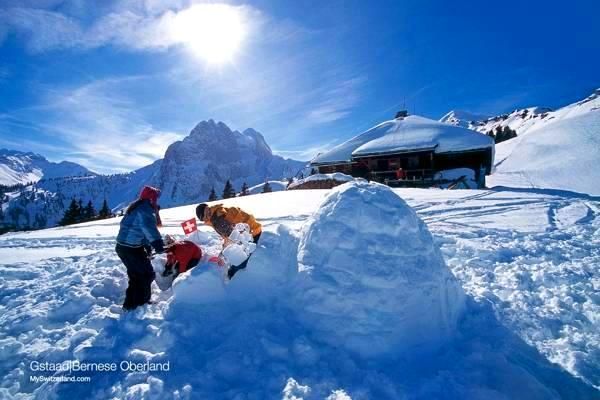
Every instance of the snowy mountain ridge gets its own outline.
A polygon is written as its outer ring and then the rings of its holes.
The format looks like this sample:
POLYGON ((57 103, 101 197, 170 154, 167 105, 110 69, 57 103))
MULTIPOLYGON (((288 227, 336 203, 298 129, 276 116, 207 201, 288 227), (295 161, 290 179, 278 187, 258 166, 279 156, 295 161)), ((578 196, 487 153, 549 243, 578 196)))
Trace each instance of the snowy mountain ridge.
POLYGON ((460 118, 460 113, 451 112, 442 118, 444 122, 456 125, 467 126, 471 129, 484 133, 507 126, 517 132, 517 137, 497 144, 494 171, 486 180, 487 187, 501 186, 523 188, 565 190, 593 196, 600 196, 600 173, 596 167, 600 154, 598 139, 600 132, 600 89, 596 89, 589 97, 553 111, 547 108, 533 107, 517 110, 510 113, 478 121, 468 121, 460 118))
POLYGON ((93 175, 97 174, 74 162, 64 161, 57 163, 49 161, 44 157, 38 154, 5 149, 0 149, 0 185, 10 186, 20 184, 27 184, 31 182, 36 182, 41 179, 93 175))
POLYGON ((161 205, 170 206, 202 201, 206 199, 212 187, 219 192, 227 180, 231 180, 234 187, 239 190, 244 182, 249 186, 260 184, 271 178, 281 179, 293 176, 304 166, 303 162, 287 159, 274 155, 262 135, 253 129, 247 129, 241 132, 231 129, 222 122, 216 122, 211 119, 198 124, 187 137, 170 145, 167 150, 159 171, 153 182, 162 190, 161 205))
POLYGON ((442 117, 439 121, 445 123, 449 123, 449 124, 467 128, 471 128, 473 122, 481 121, 489 119, 490 117, 485 115, 472 113, 467 111, 459 110, 452 110, 442 117))
POLYGON ((471 129, 485 134, 491 131, 495 131, 497 127, 503 127, 507 126, 516 131, 518 135, 523 133, 541 121, 549 121, 549 115, 552 111, 551 109, 542 107, 528 107, 530 108, 518 109, 506 114, 502 114, 498 116, 490 117, 477 118, 477 115, 462 111, 451 111, 439 120, 442 122, 471 129))
POLYGON ((166 151, 163 159, 127 174, 105 175, 94 175, 83 177, 55 177, 39 180, 34 184, 12 193, 7 193, 3 200, 0 224, 18 229, 38 229, 57 226, 72 198, 81 199, 86 204, 90 199, 97 211, 105 199, 114 211, 118 211, 135 199, 143 185, 147 184, 162 188, 161 203, 162 207, 197 203, 206 200, 213 186, 219 195, 226 181, 230 179, 235 189, 239 191, 244 181, 249 186, 257 185, 268 179, 284 179, 292 176, 304 166, 303 162, 287 159, 274 155, 262 135, 253 129, 247 129, 242 132, 231 130, 225 123, 208 120, 199 123, 187 137, 170 145, 166 151))
POLYGON ((441 118, 440 122, 448 123, 452 125, 465 127, 483 133, 487 133, 494 130, 498 127, 502 128, 506 126, 514 130, 520 135, 530 130, 536 129, 548 123, 563 119, 580 115, 600 109, 600 87, 590 95, 584 99, 555 110, 545 107, 532 107, 514 110, 512 112, 492 117, 486 117, 465 111, 453 110, 448 113, 441 118))

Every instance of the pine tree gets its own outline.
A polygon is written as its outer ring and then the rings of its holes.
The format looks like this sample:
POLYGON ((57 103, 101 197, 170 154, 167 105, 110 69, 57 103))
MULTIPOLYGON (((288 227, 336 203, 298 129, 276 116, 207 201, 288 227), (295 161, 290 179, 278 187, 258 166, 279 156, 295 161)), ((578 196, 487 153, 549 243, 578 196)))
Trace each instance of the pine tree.
POLYGON ((111 217, 112 215, 111 211, 109 207, 106 199, 104 199, 102 207, 99 212, 97 216, 101 219, 105 219, 111 217))
POLYGON ((235 197, 236 192, 235 191, 230 181, 231 180, 227 180, 224 188, 222 198, 225 199, 235 197))
POLYGON ((83 211, 83 219, 86 221, 90 221, 92 220, 97 216, 96 211, 91 200, 89 200, 87 205, 86 206, 83 211))
POLYGON ((83 211, 84 213, 84 208, 83 203, 81 197, 78 201, 78 213, 75 218, 77 223, 82 222, 83 222, 84 216, 83 211))
POLYGON ((268 193, 272 192, 272 189, 268 181, 266 181, 263 187, 263 192, 261 193, 268 193))
POLYGON ((213 186, 209 194, 208 201, 216 201, 218 198, 215 191, 214 186, 213 186))
POLYGON ((513 138, 517 136, 517 135, 516 131, 507 126, 505 126, 504 131, 504 140, 508 140, 513 138))
POLYGON ((73 198, 69 206, 59 224, 63 226, 72 224, 76 223, 80 219, 81 213, 78 202, 73 198))
POLYGON ((495 134, 495 143, 499 143, 505 140, 504 137, 504 129, 500 126, 501 125, 497 126, 495 134))
POLYGON ((241 193, 240 191, 239 196, 246 196, 250 194, 249 189, 246 183, 247 182, 243 182, 242 188, 241 189, 241 193))

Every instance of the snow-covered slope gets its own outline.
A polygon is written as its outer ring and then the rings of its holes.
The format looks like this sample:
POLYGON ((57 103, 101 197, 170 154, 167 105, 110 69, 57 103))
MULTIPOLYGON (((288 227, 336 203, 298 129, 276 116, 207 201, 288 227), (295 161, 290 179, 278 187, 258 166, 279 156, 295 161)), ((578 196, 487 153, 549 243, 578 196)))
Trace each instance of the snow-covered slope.
POLYGON ((501 186, 568 190, 600 197, 600 169, 598 165, 600 161, 600 109, 588 113, 564 118, 532 130, 520 138, 518 137, 498 146, 503 160, 496 165, 493 175, 487 177, 486 182, 488 186, 501 186))
MULTIPOLYGON (((0 398, 117 399, 381 399, 597 399, 600 382, 598 352, 600 341, 598 285, 600 202, 525 192, 399 189, 393 191, 416 211, 417 216, 388 194, 382 201, 366 201, 372 190, 358 186, 348 193, 324 190, 289 191, 241 197, 224 201, 252 212, 265 227, 259 246, 249 263, 228 285, 222 282, 220 269, 206 262, 178 278, 173 292, 153 291, 156 303, 127 314, 119 313, 128 276, 113 250, 119 218, 66 227, 0 236, 0 398), (452 335, 434 351, 427 346, 415 351, 400 344, 381 355, 356 353, 353 343, 328 330, 340 327, 342 332, 369 332, 360 342, 388 343, 403 315, 408 325, 422 319, 426 325, 411 327, 417 331, 449 313, 440 304, 456 304, 444 294, 435 278, 444 275, 444 265, 427 263, 424 272, 411 267, 434 257, 439 246, 446 264, 466 292, 465 306, 452 335), (31 369, 44 362, 57 363, 73 360, 83 363, 116 363, 116 372, 42 372, 31 369), (409 232, 397 233, 397 221, 414 233, 421 219, 434 238, 418 235, 418 241, 394 243, 398 234, 407 240, 409 232), (91 382, 42 382, 68 376, 89 377, 91 382), (169 363, 169 371, 149 371, 150 365, 169 363), (121 370, 131 362, 142 364, 141 371, 121 370), (322 311, 339 310, 315 320, 310 315, 322 311), (414 302, 397 302, 400 297, 415 294, 414 302), (413 244, 419 242, 421 252, 414 254, 413 244), (400 290, 391 294, 390 281, 400 290), (307 286, 318 292, 302 292, 307 286), (387 314, 397 308, 402 314, 387 314)), ((194 216, 194 205, 163 210, 164 234, 181 235, 180 222, 194 216)), ((206 258, 220 251, 221 243, 207 227, 199 227, 206 258)), ((425 331, 425 335, 438 335, 440 331, 425 331)))
POLYGON ((467 121, 463 119, 452 119, 452 112, 442 118, 448 123, 464 126, 485 133, 500 127, 508 126, 517 132, 517 137, 496 145, 495 172, 485 180, 488 186, 502 186, 567 190, 594 195, 600 195, 600 174, 596 165, 600 159, 600 88, 586 98, 554 111, 546 108, 534 107, 515 111, 511 113, 479 121, 467 121))
POLYGON ((590 96, 582 100, 566 106, 554 111, 552 109, 543 107, 532 107, 515 110, 510 113, 492 117, 477 118, 478 116, 474 114, 462 111, 451 111, 440 119, 440 122, 448 123, 452 125, 461 126, 484 133, 495 131, 497 127, 503 127, 507 126, 516 132, 520 136, 530 130, 537 129, 549 123, 558 121, 562 119, 576 116, 600 109, 600 88, 594 91, 590 96))
MULTIPOLYGON (((269 180, 268 182, 272 192, 287 190, 286 189, 288 185, 288 181, 287 180, 283 181, 275 180, 269 180)), ((256 194, 263 193, 265 184, 264 182, 257 185, 253 186, 248 189, 249 194, 256 194)))
POLYGON ((0 149, 0 185, 4 185, 9 186, 19 184, 24 184, 50 178, 95 175, 95 174, 79 164, 65 161, 58 163, 51 162, 40 155, 29 152, 22 152, 4 149, 0 149))
POLYGON ((220 191, 227 180, 231 180, 235 190, 239 191, 244 182, 251 186, 263 183, 268 179, 282 179, 294 176, 306 163, 282 158, 273 154, 262 135, 253 129, 247 129, 242 132, 232 131, 225 123, 210 120, 200 122, 185 139, 171 144, 166 152, 158 175, 154 182, 163 192, 160 200, 165 206, 186 204, 206 199, 212 187, 220 191))
POLYGON ((403 118, 386 121, 316 157, 312 163, 332 163, 342 161, 350 161, 352 156, 362 156, 374 154, 381 154, 411 150, 433 150, 438 153, 489 148, 494 148, 493 140, 485 135, 460 127, 453 126, 417 116, 410 116, 403 118))

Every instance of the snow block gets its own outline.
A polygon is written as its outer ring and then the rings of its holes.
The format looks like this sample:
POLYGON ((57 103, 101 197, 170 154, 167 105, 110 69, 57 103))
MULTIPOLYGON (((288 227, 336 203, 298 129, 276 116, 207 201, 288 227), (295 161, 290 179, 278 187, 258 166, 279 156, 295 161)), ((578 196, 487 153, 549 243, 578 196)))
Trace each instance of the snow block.
POLYGON ((463 289, 448 268, 427 227, 410 207, 388 187, 380 184, 355 181, 340 186, 332 190, 315 213, 304 225, 298 251, 299 278, 296 293, 301 321, 309 326, 321 340, 359 353, 364 356, 376 356, 394 349, 398 351, 428 348, 434 349, 452 335, 464 306, 465 296, 463 289))

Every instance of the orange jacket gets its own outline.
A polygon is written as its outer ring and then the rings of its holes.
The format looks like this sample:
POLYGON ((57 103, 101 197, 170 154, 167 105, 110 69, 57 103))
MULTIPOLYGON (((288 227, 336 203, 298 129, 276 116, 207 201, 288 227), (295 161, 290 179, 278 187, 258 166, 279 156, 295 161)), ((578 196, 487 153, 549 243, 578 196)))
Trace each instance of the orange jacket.
POLYGON ((210 211, 210 219, 204 222, 208 225, 212 226, 221 236, 228 237, 237 223, 245 223, 249 225, 253 237, 261 233, 262 227, 260 223, 258 223, 252 215, 245 212, 238 207, 226 207, 220 204, 208 208, 210 211))

